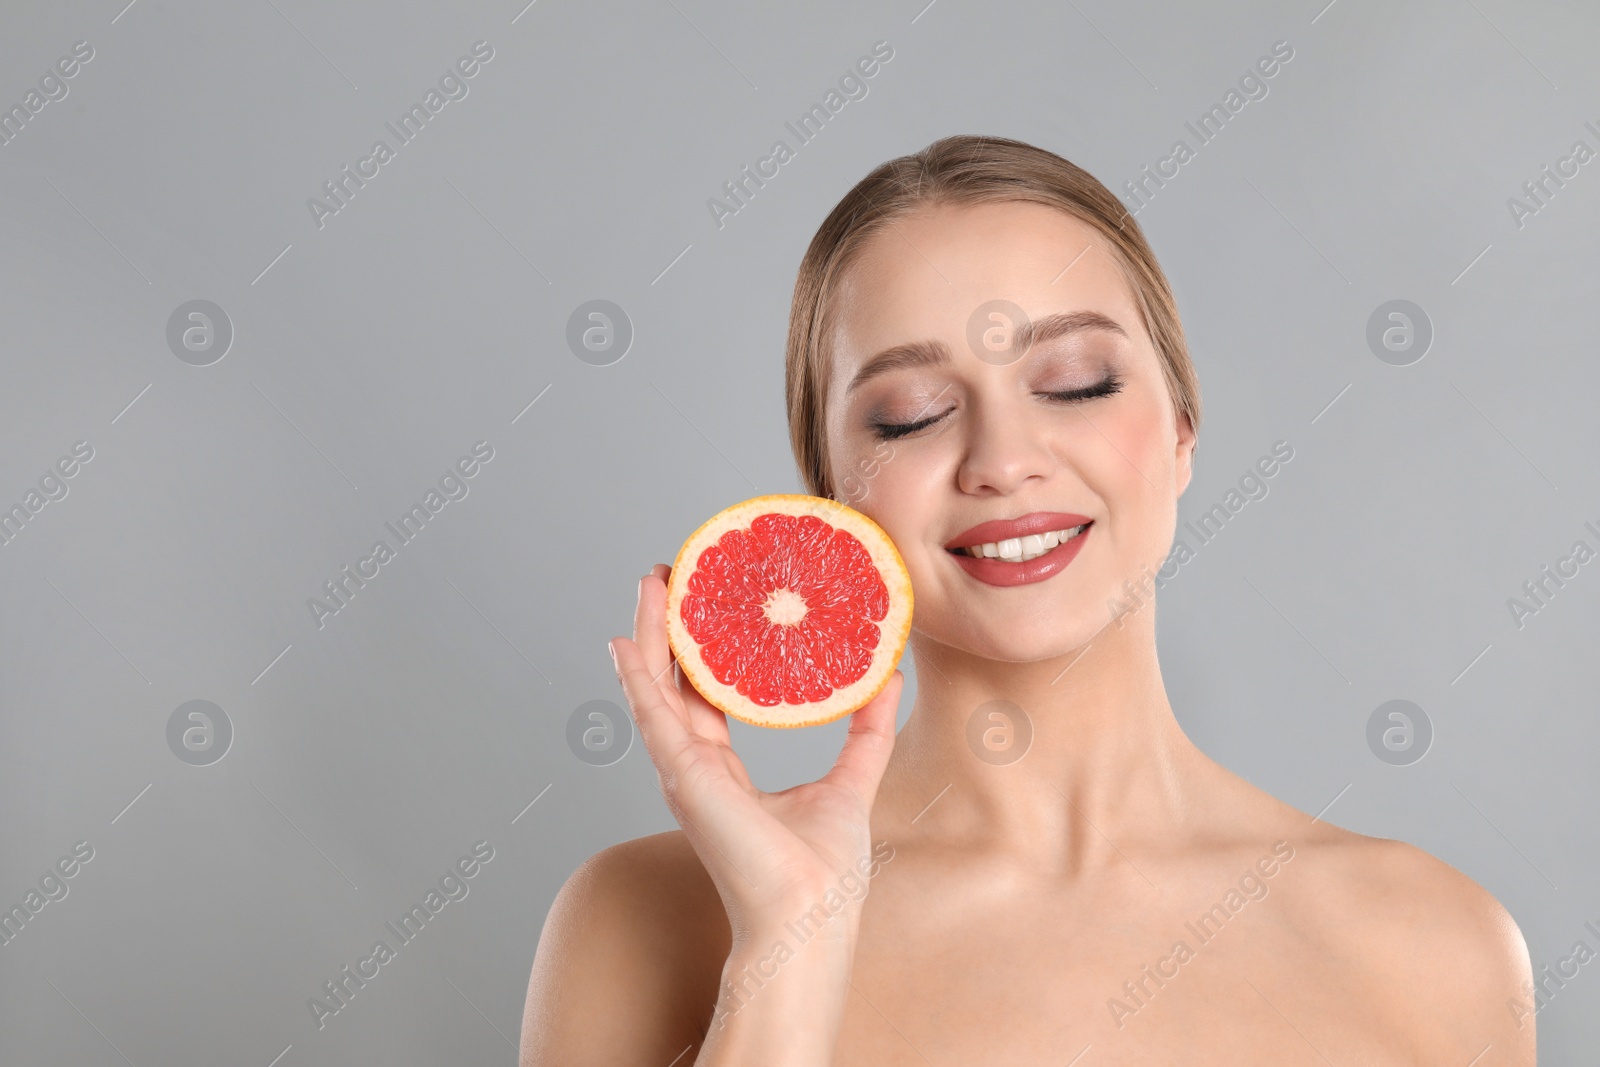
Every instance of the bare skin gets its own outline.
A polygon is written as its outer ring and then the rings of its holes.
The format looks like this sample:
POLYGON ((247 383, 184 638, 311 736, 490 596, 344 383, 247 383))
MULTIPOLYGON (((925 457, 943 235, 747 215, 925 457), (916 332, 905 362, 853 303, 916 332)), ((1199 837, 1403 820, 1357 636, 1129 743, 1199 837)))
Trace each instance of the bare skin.
POLYGON ((853 722, 838 764, 823 780, 773 795, 754 789, 728 742, 726 722, 673 671, 664 633, 665 564, 642 580, 633 638, 611 643, 630 706, 681 829, 605 849, 572 876, 551 908, 535 960, 523 1026, 522 1064, 751 1064, 838 1065, 1191 1063, 1533 1065, 1534 1027, 1507 1008, 1532 976, 1524 940, 1504 908, 1471 879, 1408 844, 1349 833, 1280 802, 1208 759, 1181 731, 1164 689, 1155 647, 1154 601, 1124 591, 1158 568, 1173 543, 1177 501, 1190 480, 1194 433, 1175 412, 1131 291, 1095 230, 1048 206, 1010 203, 928 209, 869 239, 841 287, 828 403, 828 452, 837 484, 885 447, 871 424, 935 421, 897 439, 855 506, 884 526, 904 556, 917 595, 912 645, 921 682, 908 724, 894 736, 899 676, 853 722), (1037 511, 1077 512, 1094 519, 1081 552, 1066 570, 1030 586, 988 587, 963 571, 943 546, 973 524, 1037 511), (1045 340, 1009 364, 976 358, 966 341, 971 309, 1001 296, 1032 317, 1095 310, 1119 325, 1045 340), (1021 707, 1033 732, 1023 757, 1003 764, 979 759, 968 741, 968 719, 996 698, 1021 707), (940 366, 900 367, 849 390, 855 372, 884 347, 922 339, 943 341, 953 358, 940 366), (1045 394, 1093 385, 1111 372, 1123 380, 1111 395, 1065 402, 1045 394))

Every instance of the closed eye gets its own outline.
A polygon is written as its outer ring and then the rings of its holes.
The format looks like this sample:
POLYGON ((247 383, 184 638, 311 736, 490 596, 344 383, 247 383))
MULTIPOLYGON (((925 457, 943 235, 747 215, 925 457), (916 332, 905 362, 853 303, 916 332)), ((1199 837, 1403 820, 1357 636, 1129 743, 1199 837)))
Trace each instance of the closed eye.
MULTIPOLYGON (((1056 402, 1075 403, 1111 395, 1120 392, 1125 380, 1116 375, 1110 375, 1103 380, 1091 386, 1070 390, 1037 393, 1037 395, 1056 402)), ((904 437, 933 425, 949 415, 949 410, 939 415, 909 423, 898 424, 875 422, 869 426, 879 440, 891 440, 904 437)))
POLYGON ((1037 394, 1053 400, 1064 402, 1075 402, 1107 396, 1119 392, 1125 382, 1118 375, 1111 375, 1095 385, 1072 390, 1037 394))
POLYGON ((946 412, 940 415, 910 423, 896 424, 877 422, 871 423, 870 427, 877 438, 881 440, 891 440, 903 437, 932 425, 950 413, 946 412))

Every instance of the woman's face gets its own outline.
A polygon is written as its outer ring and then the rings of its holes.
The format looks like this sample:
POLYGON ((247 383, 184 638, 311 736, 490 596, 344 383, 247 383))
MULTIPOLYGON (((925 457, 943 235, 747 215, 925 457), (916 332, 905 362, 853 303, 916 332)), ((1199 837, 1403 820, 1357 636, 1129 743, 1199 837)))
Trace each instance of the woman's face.
MULTIPOLYGON (((870 239, 840 281, 831 335, 833 372, 826 404, 827 445, 835 496, 879 522, 902 552, 915 589, 915 630, 942 643, 999 661, 1027 662, 1061 655, 1083 645, 1129 605, 1147 609, 1151 578, 1172 546, 1178 497, 1189 482, 1193 434, 1175 414, 1152 343, 1142 327, 1134 298, 1098 232, 1057 209, 1030 202, 932 208, 896 222, 870 239), (1077 537, 1033 561, 962 560, 949 548, 981 523, 1062 512, 1090 521, 1077 537), (1016 331, 1020 312, 1036 336, 1016 331)), ((1075 518, 1043 517, 1042 529, 1064 527, 1075 518)), ((977 534, 999 544, 996 529, 977 534)), ((1022 539, 1024 552, 1041 545, 1022 539)))

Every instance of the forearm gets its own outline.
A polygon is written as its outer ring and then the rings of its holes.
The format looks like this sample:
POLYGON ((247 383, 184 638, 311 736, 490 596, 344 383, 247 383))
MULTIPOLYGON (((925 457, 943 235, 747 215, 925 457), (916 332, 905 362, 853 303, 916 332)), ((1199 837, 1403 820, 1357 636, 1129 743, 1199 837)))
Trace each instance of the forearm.
POLYGON ((794 924, 751 935, 734 948, 724 966, 719 998, 706 1038, 696 1062, 697 1067, 731 1067, 759 1063, 766 1067, 826 1067, 831 1063, 849 992, 849 978, 856 940, 853 922, 814 931, 794 924))

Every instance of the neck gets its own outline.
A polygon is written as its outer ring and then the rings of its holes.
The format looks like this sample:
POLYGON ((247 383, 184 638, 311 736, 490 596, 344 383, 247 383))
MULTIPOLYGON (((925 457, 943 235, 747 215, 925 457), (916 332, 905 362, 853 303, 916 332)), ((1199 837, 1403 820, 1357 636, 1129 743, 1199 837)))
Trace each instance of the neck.
POLYGON ((1008 853, 1029 863, 1059 869, 1114 861, 1118 845, 1169 833, 1189 810, 1195 779, 1213 765, 1182 732, 1167 699, 1156 654, 1153 612, 1133 612, 1063 657, 1024 664, 987 659, 914 635, 912 645, 918 683, 912 715, 900 733, 883 788, 887 831, 951 845, 1008 853))

